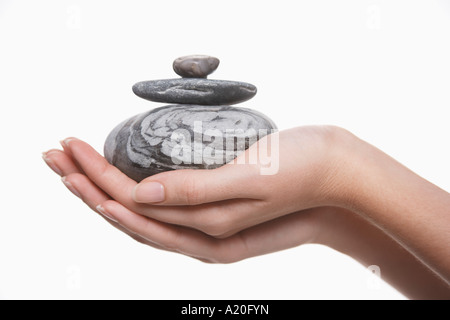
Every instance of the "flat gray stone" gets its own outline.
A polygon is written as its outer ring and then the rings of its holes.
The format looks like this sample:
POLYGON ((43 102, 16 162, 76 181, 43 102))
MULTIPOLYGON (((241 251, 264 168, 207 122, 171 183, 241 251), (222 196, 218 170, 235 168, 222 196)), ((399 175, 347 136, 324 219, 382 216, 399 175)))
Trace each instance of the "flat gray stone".
POLYGON ((118 168, 129 177, 138 182, 152 175, 166 171, 184 169, 212 169, 217 168, 235 159, 238 155, 264 136, 273 132, 276 128, 275 124, 266 116, 250 109, 227 106, 175 105, 168 105, 135 116, 118 125, 110 134, 105 142, 104 153, 108 162, 118 168))
POLYGON ((132 88, 134 93, 138 96, 144 99, 156 102, 179 104, 214 105, 227 105, 240 103, 248 100, 255 96, 257 89, 254 85, 242 82, 219 80, 202 79, 194 78, 184 78, 182 79, 173 79, 145 81, 136 83, 132 88))
POLYGON ((173 68, 175 72, 179 75, 184 78, 205 78, 216 70, 220 64, 220 60, 214 57, 209 56, 205 55, 190 55, 188 56, 180 57, 173 62, 173 68))

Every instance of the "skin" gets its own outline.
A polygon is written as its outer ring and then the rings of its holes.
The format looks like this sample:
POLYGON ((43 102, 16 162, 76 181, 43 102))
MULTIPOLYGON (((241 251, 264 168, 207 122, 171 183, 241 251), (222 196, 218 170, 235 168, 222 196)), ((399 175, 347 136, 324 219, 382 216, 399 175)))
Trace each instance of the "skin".
MULTIPOLYGON (((260 175, 261 164, 236 164, 245 154, 240 156, 235 162, 214 170, 187 170, 166 172, 151 177, 138 184, 112 166, 88 144, 74 138, 63 140, 63 150, 52 150, 44 154, 44 159, 55 172, 61 175, 66 186, 92 209, 101 213, 109 223, 138 241, 156 248, 177 252, 211 263, 228 263, 309 243, 323 244, 350 256, 366 266, 377 265, 381 268, 383 278, 406 296, 413 299, 450 299, 450 195, 412 172, 379 150, 340 128, 329 126, 300 127, 279 133, 279 171, 273 175, 260 175)), ((263 141, 258 145, 253 145, 247 153, 256 148, 270 148, 263 141)))

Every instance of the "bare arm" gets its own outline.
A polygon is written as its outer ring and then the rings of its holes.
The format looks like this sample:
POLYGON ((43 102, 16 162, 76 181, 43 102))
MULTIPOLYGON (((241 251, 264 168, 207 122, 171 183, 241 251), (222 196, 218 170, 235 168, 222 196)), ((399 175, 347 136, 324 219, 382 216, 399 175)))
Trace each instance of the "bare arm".
POLYGON ((332 196, 332 202, 360 214, 363 218, 374 223, 407 249, 431 269, 446 282, 450 284, 450 194, 432 184, 414 173, 381 151, 348 133, 340 133, 341 147, 336 156, 337 161, 334 171, 335 191, 332 196))
POLYGON ((108 164, 106 160, 85 143, 76 139, 69 140, 64 145, 65 152, 54 151, 46 155, 46 161, 57 172, 64 176, 66 185, 93 209, 98 209, 116 227, 139 241, 158 248, 179 252, 208 262, 233 262, 315 241, 326 245, 351 256, 364 265, 379 264, 383 273, 383 278, 410 298, 448 298, 450 236, 449 231, 449 194, 416 175, 380 151, 343 130, 335 127, 303 127, 280 133, 280 171, 273 175, 263 176, 255 165, 229 165, 213 170, 187 170, 163 173, 145 180, 139 185, 108 164))
POLYGON ((409 299, 450 299, 450 286, 407 250, 381 230, 353 212, 343 209, 334 208, 317 212, 318 230, 314 242, 331 248, 351 257, 366 267, 375 265, 379 267, 381 272, 381 278, 395 288, 409 299))

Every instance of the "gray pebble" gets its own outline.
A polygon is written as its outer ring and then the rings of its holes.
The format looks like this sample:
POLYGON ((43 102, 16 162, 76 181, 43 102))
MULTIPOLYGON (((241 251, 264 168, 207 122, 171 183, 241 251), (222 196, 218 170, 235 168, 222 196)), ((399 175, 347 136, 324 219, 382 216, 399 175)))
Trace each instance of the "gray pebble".
POLYGON ((107 161, 118 168, 129 177, 138 182, 152 175, 166 171, 182 169, 212 169, 217 168, 231 161, 255 142, 276 129, 275 124, 266 116, 250 109, 227 106, 175 105, 168 105, 135 116, 117 126, 110 134, 105 142, 104 153, 107 161))
POLYGON ((235 104, 249 100, 257 94, 257 89, 254 85, 242 82, 219 80, 215 80, 192 78, 185 78, 181 79, 173 79, 145 81, 136 83, 133 87, 133 92, 141 98, 156 102, 180 104, 217 105, 226 105, 235 104))
POLYGON ((182 77, 187 78, 205 78, 216 70, 220 62, 217 58, 205 55, 190 55, 188 56, 180 57, 173 62, 173 68, 176 73, 182 77))

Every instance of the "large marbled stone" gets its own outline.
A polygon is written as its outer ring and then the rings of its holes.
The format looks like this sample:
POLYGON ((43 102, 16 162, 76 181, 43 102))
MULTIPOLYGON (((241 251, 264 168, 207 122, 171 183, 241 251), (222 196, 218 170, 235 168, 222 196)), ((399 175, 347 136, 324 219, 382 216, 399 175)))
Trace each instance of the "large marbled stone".
POLYGON ((173 62, 173 68, 176 73, 184 78, 205 78, 216 70, 220 64, 220 60, 214 57, 209 56, 205 55, 190 55, 188 56, 180 57, 173 62))
POLYGON ((217 105, 225 105, 236 104, 251 99, 257 93, 257 89, 254 85, 242 82, 219 80, 202 79, 194 78, 183 78, 179 79, 155 80, 139 82, 134 85, 132 89, 135 94, 140 97, 151 101, 158 102, 178 104, 217 105))
POLYGON ((211 169, 219 167, 231 161, 252 144, 264 136, 277 129, 275 125, 267 116, 250 109, 227 106, 175 105, 168 105, 135 116, 118 125, 110 134, 105 142, 104 153, 107 160, 131 178, 137 181, 161 172, 180 169, 211 169))

